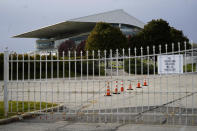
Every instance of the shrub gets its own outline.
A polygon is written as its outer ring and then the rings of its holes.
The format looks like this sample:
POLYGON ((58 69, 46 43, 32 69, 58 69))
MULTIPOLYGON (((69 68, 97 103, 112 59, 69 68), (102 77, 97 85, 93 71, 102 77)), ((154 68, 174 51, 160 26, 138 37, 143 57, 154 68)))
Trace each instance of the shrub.
POLYGON ((82 41, 77 47, 76 50, 77 56, 81 56, 81 52, 82 50, 82 55, 85 56, 85 49, 86 41, 82 41))
MULTIPOLYGON (((24 61, 24 79, 28 79, 28 63, 30 66, 30 79, 34 79, 34 77, 37 79, 42 78, 46 78, 46 71, 47 73, 47 78, 52 78, 50 77, 56 78, 58 77, 62 78, 63 76, 63 69, 64 71, 64 77, 68 77, 69 75, 69 64, 68 57, 64 57, 65 62, 61 61, 58 62, 56 61, 51 62, 51 61, 46 62, 46 56, 44 56, 36 55, 36 60, 39 60, 34 63, 34 56, 28 56, 26 53, 24 56, 25 63, 24 61), (28 58, 30 58, 31 62, 27 62, 28 58), (40 77, 40 66, 42 71, 40 77), (53 68, 53 75, 52 72, 52 66, 53 68), (40 62, 40 59, 44 61, 40 62), (36 75, 35 77, 34 75, 34 71, 36 75), (64 64, 64 70, 63 67, 63 62, 64 64), (58 70, 59 72, 59 77, 58 75, 58 70), (47 63, 47 67, 46 65, 47 63)), ((11 68, 11 62, 9 65, 9 70, 10 74, 9 76, 11 80, 11 70, 12 72, 12 79, 15 80, 17 79, 17 69, 18 71, 18 78, 19 80, 23 79, 23 63, 19 61, 18 64, 18 69, 17 66, 17 62, 13 62, 12 65, 13 68, 11 68)), ((3 60, 4 62, 3 54, 0 54, 0 80, 3 80, 3 60)), ((75 75, 75 63, 74 61, 70 61, 70 67, 71 77, 74 77, 75 75)), ((93 61, 88 60, 88 74, 91 75, 93 74, 93 61)), ((76 62, 76 72, 78 76, 81 75, 81 62, 80 60, 76 62)), ((83 63, 82 69, 83 71, 83 75, 86 75, 87 73, 87 61, 85 61, 84 56, 82 64, 83 63)), ((94 74, 97 75, 99 74, 99 70, 98 61, 96 62, 95 60, 94 67, 94 74)), ((12 57, 13 61, 17 59, 17 55, 15 53, 12 57)), ((18 60, 22 60, 23 59, 23 55, 18 55, 18 60)), ((103 68, 99 68, 101 69, 100 72, 102 76, 104 71, 104 69, 103 68)), ((47 60, 51 60, 51 56, 49 54, 47 57, 47 60)), ((54 60, 58 60, 56 56, 52 56, 53 61, 54 60)), ((58 58, 61 60, 63 59, 62 57, 61 57, 58 58)), ((70 59, 72 60, 75 58, 71 57, 70 59)))
POLYGON ((75 49, 75 42, 71 40, 68 40, 64 41, 64 42, 60 44, 59 49, 58 47, 59 56, 62 56, 63 54, 64 51, 64 56, 68 56, 68 51, 69 51, 73 52, 75 49))
MULTIPOLYGON (((143 61, 143 62, 142 64, 141 61, 138 57, 136 60, 136 72, 137 70, 136 74, 144 74, 148 74, 148 66, 147 62, 143 61), (141 71, 141 64, 143 65, 143 73, 141 71)), ((135 60, 136 59, 132 58, 130 60, 130 67, 129 66, 129 59, 125 60, 125 64, 124 68, 125 72, 129 73, 129 67, 130 69, 130 73, 133 74, 135 74, 135 60)), ((154 72, 154 65, 149 63, 149 74, 153 74, 154 72)), ((155 65, 155 73, 157 73, 157 68, 155 65)))

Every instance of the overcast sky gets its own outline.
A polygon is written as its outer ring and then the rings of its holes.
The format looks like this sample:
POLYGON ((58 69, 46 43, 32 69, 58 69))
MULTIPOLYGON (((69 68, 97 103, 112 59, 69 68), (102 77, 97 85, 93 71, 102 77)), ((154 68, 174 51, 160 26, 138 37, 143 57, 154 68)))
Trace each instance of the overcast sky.
POLYGON ((197 43, 197 0, 0 0, 0 52, 2 52, 6 46, 12 51, 21 52, 25 52, 35 50, 35 39, 11 38, 12 36, 40 28, 41 27, 50 25, 70 19, 89 15, 117 9, 122 9, 131 15, 134 16, 145 23, 153 19, 157 19, 161 18, 167 20, 171 26, 173 26, 178 29, 183 30, 184 34, 191 40, 197 43))

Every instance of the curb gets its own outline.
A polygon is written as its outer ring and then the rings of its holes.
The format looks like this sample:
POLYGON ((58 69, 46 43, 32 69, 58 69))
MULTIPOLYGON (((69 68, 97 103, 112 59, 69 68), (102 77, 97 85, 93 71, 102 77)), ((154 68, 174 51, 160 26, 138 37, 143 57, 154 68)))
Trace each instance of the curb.
POLYGON ((32 118, 33 116, 33 115, 37 114, 39 117, 39 112, 47 112, 45 111, 50 112, 54 110, 58 110, 56 109, 63 107, 63 105, 58 105, 60 106, 57 106, 41 110, 42 111, 39 110, 25 113, 20 115, 16 115, 9 118, 1 119, 0 120, 0 125, 6 124, 10 124, 8 123, 19 121, 23 119, 32 118))

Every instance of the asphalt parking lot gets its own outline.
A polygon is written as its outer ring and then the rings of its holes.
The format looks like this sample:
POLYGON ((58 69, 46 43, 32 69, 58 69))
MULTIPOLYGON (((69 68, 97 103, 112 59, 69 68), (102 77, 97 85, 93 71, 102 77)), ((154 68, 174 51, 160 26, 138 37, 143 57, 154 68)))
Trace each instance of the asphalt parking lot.
MULTIPOLYGON (((89 117, 89 120, 74 121, 65 120, 57 118, 56 120, 48 121, 39 119, 24 120, 20 122, 17 122, 2 126, 0 129, 5 130, 12 130, 13 127, 16 130, 69 130, 95 130, 93 129, 101 130, 137 130, 158 130, 156 129, 165 130, 196 130, 197 120, 196 118, 190 117, 197 113, 197 93, 197 74, 188 74, 184 75, 174 75, 162 76, 156 75, 144 76, 140 75, 136 76, 125 76, 115 77, 117 76, 109 77, 89 77, 89 80, 81 80, 78 78, 69 80, 67 79, 60 79, 37 81, 29 81, 9 82, 9 99, 15 101, 43 101, 61 104, 65 110, 59 110, 53 113, 61 116, 66 111, 66 113, 85 114, 97 114, 100 118, 95 117, 93 118, 89 117), (119 127, 121 120, 117 120, 108 121, 102 120, 103 118, 111 114, 115 114, 116 118, 127 121, 119 127), (122 80, 125 91, 117 95, 113 94, 115 87, 115 81, 118 81, 118 89, 120 92, 121 82, 122 80), (145 78, 149 86, 142 86, 142 88, 136 88, 138 80, 142 85, 145 78), (136 118, 138 114, 142 115, 140 121, 134 122, 132 121, 131 117, 136 118), (109 82, 111 96, 104 96, 109 82), (165 124, 165 129, 161 122, 165 121, 166 116, 169 117, 167 122, 165 124), (126 90, 131 83, 133 90, 126 90), (174 126, 177 122, 179 125, 181 120, 182 126, 174 126), (155 121, 158 121, 157 125, 154 125, 155 121), (122 116, 117 118, 116 114, 122 116), (144 124, 148 124, 147 120, 150 122, 148 126, 144 124), (126 124, 129 120, 130 124, 126 124), (98 121, 95 119, 102 119, 98 121), (124 117, 128 115, 129 117, 124 117), (192 125, 194 126, 187 126, 192 125)), ((3 100, 2 95, 0 100, 3 100)))
POLYGON ((23 122, 19 122, 13 123, 6 125, 1 125, 0 128, 1 131, 12 131, 10 130, 19 131, 62 131, 71 131, 69 130, 78 131, 121 131, 145 131, 143 130, 150 131, 196 131, 197 127, 195 126, 172 125, 153 125, 135 124, 130 124, 104 123, 72 123, 64 121, 57 121, 59 122, 49 123, 37 123, 23 122))

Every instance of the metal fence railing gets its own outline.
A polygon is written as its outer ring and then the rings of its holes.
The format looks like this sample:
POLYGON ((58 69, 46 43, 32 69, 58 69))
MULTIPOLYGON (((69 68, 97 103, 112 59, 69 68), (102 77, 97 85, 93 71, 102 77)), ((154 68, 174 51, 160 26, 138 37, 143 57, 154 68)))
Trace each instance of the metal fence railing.
POLYGON ((161 46, 159 46, 159 53, 155 54, 155 47, 153 46, 151 55, 149 46, 145 51, 142 47, 140 50, 132 49, 125 49, 113 51, 88 51, 85 53, 81 52, 79 56, 74 52, 57 52, 55 56, 53 53, 38 54, 34 53, 33 55, 23 54, 13 54, 8 51, 4 51, 4 83, 0 83, 2 86, 4 84, 4 95, 0 97, 2 101, 4 96, 5 114, 22 114, 27 111, 33 115, 35 120, 60 120, 58 119, 94 122, 113 122, 136 123, 180 124, 189 125, 197 125, 197 80, 196 72, 197 68, 197 50, 192 48, 190 49, 180 50, 180 44, 177 51, 174 51, 174 46, 172 43, 172 47, 165 46, 166 52, 161 52, 161 46), (170 53, 167 48, 172 48, 170 53))

